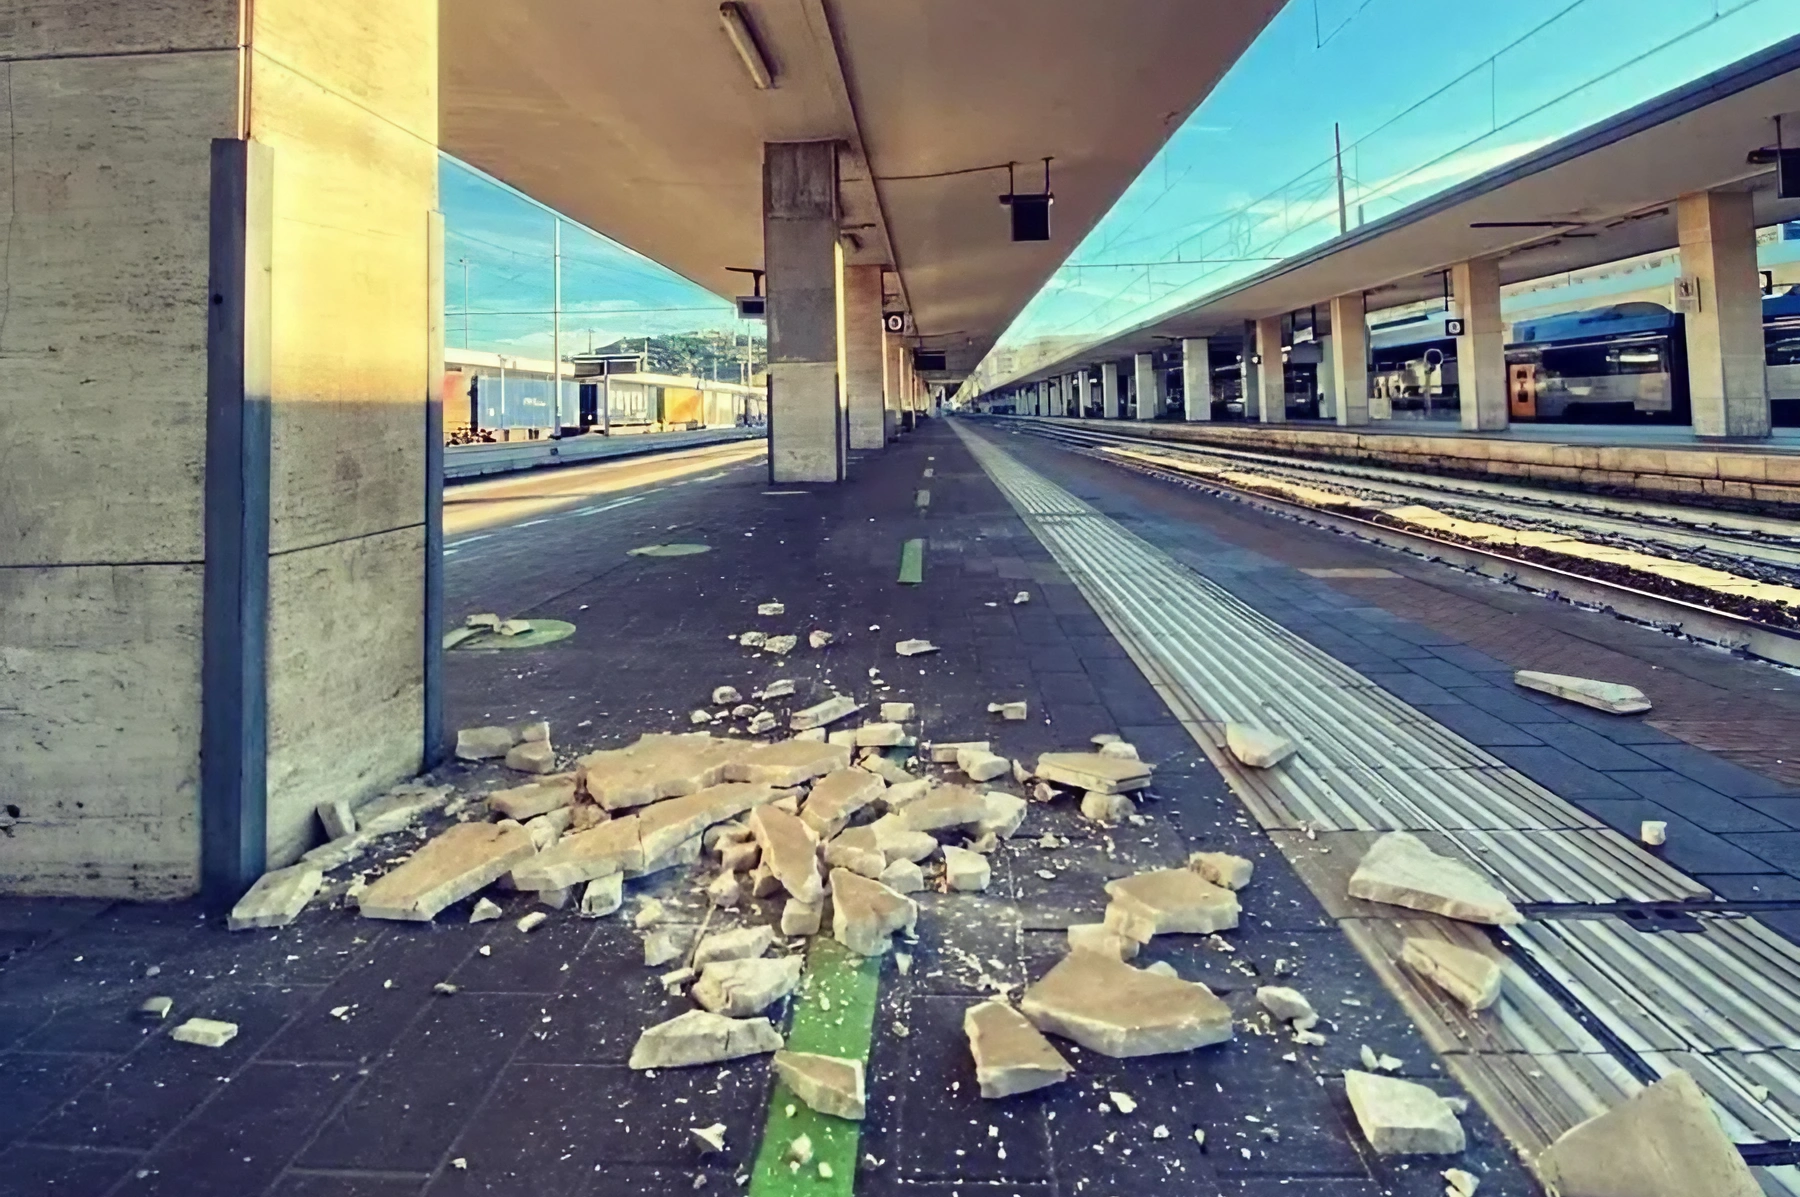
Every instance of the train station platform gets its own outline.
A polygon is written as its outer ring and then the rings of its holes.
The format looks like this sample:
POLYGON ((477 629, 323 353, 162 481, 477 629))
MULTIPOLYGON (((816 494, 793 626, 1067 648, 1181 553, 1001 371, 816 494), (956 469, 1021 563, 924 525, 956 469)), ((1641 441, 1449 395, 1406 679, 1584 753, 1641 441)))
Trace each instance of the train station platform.
MULTIPOLYGON (((652 1072, 626 1066, 641 1032, 692 1007, 645 966, 635 916, 654 898, 675 928, 769 923, 780 902, 707 913, 713 858, 626 882, 623 911, 593 921, 561 908, 529 935, 517 928, 531 895, 490 890, 508 917, 469 924, 470 896, 426 924, 370 921, 341 904, 351 872, 380 873, 445 824, 431 821, 330 874, 326 894, 290 926, 233 935, 194 907, 0 900, 0 1193, 373 1197, 522 1192, 588 1197, 678 1192, 1099 1195, 1157 1191, 1200 1197, 1440 1197, 1449 1167, 1478 1177, 1483 1197, 1540 1193, 1525 1164, 1559 1132, 1678 1067, 1699 1079, 1770 1193, 1800 1193, 1787 1144, 1799 1138, 1800 776, 1782 746, 1800 742, 1800 692, 1788 674, 1070 453, 994 422, 933 421, 881 453, 856 458, 843 486, 770 485, 759 462, 620 490, 601 512, 581 493, 448 543, 450 622, 487 611, 556 631, 508 646, 473 640, 447 654, 453 726, 548 720, 560 762, 652 732, 684 731, 720 685, 749 694, 791 679, 781 715, 840 692, 865 704, 914 703, 907 731, 934 743, 980 740, 1021 763, 1119 735, 1156 769, 1133 817, 1102 826, 1078 813, 1079 795, 1030 802, 1019 833, 993 847, 985 892, 920 892, 916 937, 861 965, 812 943, 798 994, 768 1012, 796 1048, 866 1060, 868 1113, 859 1124, 813 1115, 772 1079, 767 1056, 652 1072), (1231 852, 1255 862, 1238 926, 1216 935, 1157 935, 1136 960, 1203 983, 1231 1009, 1229 1042, 1121 1060, 1056 1039, 1074 1072, 1061 1084, 1001 1100, 980 1097, 962 1019, 977 1000, 1019 996, 1066 954, 1069 925, 1100 920, 1111 881, 1184 863, 1192 851, 1231 852), (1492 928, 1347 897, 1344 880, 1376 835, 1405 829, 1490 878, 1525 915, 1519 926, 1492 928), (1462 1100, 1467 1149, 1452 1156, 1382 1156, 1371 1149, 1346 1098, 1346 1072, 1390 1069, 1398 1077, 1462 1100), (1505 979, 1499 1004, 1474 1016, 1395 962, 1405 935, 1454 941, 1496 961, 1505 979), (1610 716, 1514 687, 1518 667, 1587 674, 1640 686, 1654 704, 1647 716, 1610 716), (132 1011, 158 993, 187 1015, 237 1022, 238 1036, 216 1051, 179 1043, 132 1011), (1224 721, 1249 717, 1301 744, 1291 763, 1250 771, 1222 749, 1224 721), (1322 1016, 1312 1040, 1270 1023, 1256 989, 1298 988, 1322 1016), (785 655, 739 642, 744 631, 798 637, 785 655), (1667 822, 1668 844, 1654 852, 1635 843, 1641 820, 1667 822), (692 1131, 718 1126, 724 1149, 707 1151, 692 1131), (897 656, 904 639, 929 639, 936 652, 897 656), (1005 721, 988 704, 1017 702, 1028 717, 1005 721), (795 1168, 800 1132, 815 1155, 795 1168)), ((474 796, 520 780, 494 762, 447 765, 428 779, 474 796)), ((1026 796, 1034 788, 1003 775, 982 786, 1026 796)))
POLYGON ((1396 468, 1670 501, 1800 511, 1800 432, 1784 428, 1769 440, 1742 444, 1709 443, 1695 438, 1691 429, 1610 425, 1516 425, 1506 431, 1474 433, 1430 421, 1386 422, 1351 428, 1315 421, 1293 421, 1283 424, 1109 420, 1049 418, 1053 424, 1225 448, 1379 464, 1396 468))

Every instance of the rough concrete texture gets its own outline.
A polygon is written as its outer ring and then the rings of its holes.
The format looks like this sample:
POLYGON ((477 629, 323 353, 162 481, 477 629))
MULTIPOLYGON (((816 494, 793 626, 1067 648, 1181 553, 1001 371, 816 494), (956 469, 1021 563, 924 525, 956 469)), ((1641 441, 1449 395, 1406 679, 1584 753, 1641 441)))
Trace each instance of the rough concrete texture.
POLYGON ((1066 931, 1071 951, 1093 951, 1124 961, 1133 960, 1138 954, 1142 946, 1138 941, 1107 928, 1104 923, 1071 924, 1066 931))
POLYGON ((519 824, 491 824, 472 822, 453 825, 421 847, 409 860, 365 888, 357 903, 365 917, 410 921, 430 921, 448 905, 475 893, 534 855, 535 849, 529 833, 519 824))
POLYGON ((754 959, 763 956, 775 942, 775 933, 768 926, 751 926, 710 934, 700 942, 695 951, 692 963, 694 968, 701 969, 714 962, 754 959))
POLYGON ((1246 766, 1260 769, 1272 767, 1293 754, 1298 746, 1290 739, 1256 725, 1230 721, 1226 728, 1227 747, 1233 757, 1246 766))
POLYGON ((611 820, 588 830, 564 836, 554 847, 513 869, 513 882, 517 888, 529 890, 559 888, 597 879, 613 873, 637 873, 643 870, 644 858, 636 815, 611 820))
POLYGON ((865 770, 846 768, 832 771, 817 780, 813 785, 802 808, 800 817, 820 838, 828 840, 842 830, 853 816, 881 796, 886 788, 885 780, 865 770))
POLYGON ((722 872, 706 886, 705 892, 710 903, 723 910, 736 910, 743 895, 743 886, 738 874, 730 872, 722 872))
POLYGON ((1229 1040, 1232 1036, 1232 1011, 1203 985, 1151 973, 1096 952, 1073 951, 1024 992, 1019 1011, 1041 1031, 1067 1038, 1089 1049, 1116 1058, 1178 1052, 1229 1040))
POLYGON ((762 852, 762 866, 777 880, 790 896, 805 903, 814 903, 823 899, 823 886, 818 859, 818 837, 801 819, 773 807, 763 807, 752 813, 749 825, 762 852))
POLYGON ((479 727, 459 729, 454 753, 459 760, 476 761, 505 757, 516 741, 511 730, 500 726, 479 727))
POLYGON ((179 1042, 212 1048, 222 1047, 239 1034, 238 1024, 217 1020, 197 1017, 188 1020, 171 1030, 170 1037, 179 1042))
POLYGON ((505 754, 504 763, 506 767, 521 772, 537 774, 549 774, 555 772, 555 754, 550 742, 545 741, 527 741, 516 745, 505 754))
POLYGON ((964 749, 986 753, 991 750, 991 743, 987 741, 972 741, 968 742, 934 742, 929 749, 929 760, 935 764, 958 764, 959 755, 964 749))
POLYGON ((1479 952, 1443 941, 1409 936, 1402 943, 1401 962, 1460 1001, 1471 1012, 1489 1008, 1499 999, 1503 984, 1503 973, 1498 962, 1479 952))
POLYGON ((858 747, 884 747, 897 746, 906 742, 906 732, 899 722, 869 722, 856 729, 855 742, 858 747))
POLYGON ((1522 670, 1513 674, 1516 685, 1614 714, 1633 714, 1651 710, 1651 705, 1641 690, 1625 684, 1535 671, 1522 670))
POLYGON ((719 856, 721 869, 727 872, 748 872, 753 869, 761 862, 761 846, 752 840, 748 842, 735 842, 721 845, 719 856))
POLYGON ((820 1113, 849 1120, 862 1120, 866 1113, 864 1066, 860 1060, 809 1053, 779 1051, 772 1060, 777 1075, 803 1104, 820 1113))
POLYGON ((1010 759, 982 748, 962 748, 956 754, 956 764, 972 781, 981 782, 1000 778, 1011 770, 1010 759))
POLYGON ((832 871, 830 879, 833 913, 833 936, 847 948, 864 956, 882 955, 891 945, 891 936, 897 932, 910 936, 915 932, 918 904, 877 882, 839 868, 832 871))
POLYGON ((789 721, 790 729, 798 732, 824 727, 861 709, 861 705, 852 698, 840 694, 793 713, 789 721))
POLYGON ((735 1019, 703 1010, 693 1010, 645 1030, 638 1040, 629 1059, 629 1066, 635 1070, 694 1066, 721 1062, 781 1050, 783 1038, 765 1018, 735 1019))
POLYGON ((1523 921, 1518 911, 1502 892, 1465 863, 1435 854, 1421 840, 1407 832, 1388 832, 1370 847, 1348 882, 1348 893, 1353 897, 1426 911, 1465 921, 1496 925, 1512 925, 1523 921))
POLYGON ((1189 855, 1187 867, 1211 883, 1234 891, 1243 889, 1251 882, 1254 871, 1253 862, 1243 857, 1221 852, 1196 852, 1189 855))
POLYGON ((898 723, 909 722, 915 718, 916 708, 914 703, 906 702, 884 702, 880 704, 881 720, 898 723))
POLYGON ((822 851, 823 860, 828 868, 843 868, 872 879, 878 879, 888 863, 888 858, 883 851, 874 828, 865 826, 847 829, 825 844, 822 851))
POLYGON ((987 804, 982 792, 963 786, 939 786, 930 791, 926 796, 910 803, 893 817, 899 820, 898 825, 905 830, 917 832, 936 832, 961 827, 972 827, 980 822, 987 812, 987 804))
POLYGON ((951 890, 962 892, 979 892, 987 889, 991 879, 991 866, 986 857, 979 853, 947 844, 942 850, 945 862, 945 882, 951 890))
POLYGON ((906 894, 920 892, 926 888, 923 872, 918 864, 908 860, 900 859, 889 863, 877 879, 882 884, 897 893, 906 894))
POLYGON ((1041 754, 1033 771, 1038 778, 1066 787, 1105 794, 1128 793, 1149 786, 1152 768, 1149 764, 1137 760, 1103 756, 1098 753, 1080 753, 1058 752, 1041 754))
POLYGON ((1539 1155, 1534 1165, 1542 1182, 1560 1197, 1760 1197, 1763 1190, 1720 1125, 1705 1094, 1687 1072, 1675 1071, 1612 1109, 1569 1129, 1539 1155))
POLYGON ((889 812, 897 811, 929 793, 938 783, 934 778, 926 777, 890 785, 881 795, 882 806, 889 812))
POLYGON ((297 917, 317 892, 323 880, 323 873, 318 868, 302 864, 265 873, 234 906, 228 915, 228 928, 233 931, 286 926, 297 917))
POLYGON ((494 792, 486 796, 486 803, 490 810, 503 817, 511 818, 522 822, 558 809, 569 807, 575 802, 576 782, 573 772, 544 778, 539 781, 494 792))
POLYGON ((784 903, 780 920, 780 931, 783 936, 791 937, 810 936, 818 934, 822 921, 823 903, 806 903, 790 898, 784 903))
POLYGON ((992 835, 1000 839, 1010 839, 1017 833, 1027 815, 1028 805, 1023 798, 1000 791, 987 791, 983 793, 984 811, 974 828, 975 836, 992 835))
POLYGON ((337 839, 356 834, 358 826, 352 803, 347 798, 339 797, 320 802, 316 809, 328 840, 337 839))
POLYGON ((1196 873, 1184 868, 1151 871, 1107 882, 1105 888, 1112 900, 1105 915, 1105 926, 1144 944, 1159 933, 1211 933, 1237 927, 1241 908, 1234 892, 1207 881, 1196 873))
POLYGON ((755 745, 727 766, 727 776, 734 781, 753 782, 779 787, 799 786, 850 765, 850 753, 844 746, 789 739, 779 743, 755 745))
POLYGON ((964 1030, 968 1040, 982 1097, 996 1099, 1039 1089, 1066 1079, 1074 1071, 1067 1061, 1028 1019, 1003 1001, 986 1001, 970 1007, 964 1013, 964 1030))
POLYGON ((701 969, 698 982, 693 986, 692 997, 704 1009, 731 1017, 743 1017, 760 1013, 770 1005, 789 994, 799 983, 803 962, 800 955, 776 958, 750 958, 709 962, 701 969))
POLYGON ((868 829, 872 834, 877 845, 889 861, 900 859, 922 862, 938 852, 938 841, 930 833, 911 829, 904 824, 899 815, 886 815, 869 825, 868 829))
POLYGON ((1464 1151, 1467 1138, 1454 1110, 1440 1095, 1422 1084, 1348 1068, 1344 1074, 1347 1095, 1364 1138, 1379 1155, 1454 1154, 1464 1151))
POLYGON ((662 799, 682 796, 724 781, 726 764, 746 752, 748 745, 715 738, 705 732, 677 734, 648 733, 626 748, 596 751, 579 758, 575 772, 580 791, 605 810, 612 811, 647 805, 662 799))
POLYGON ((1083 796, 1079 809, 1082 816, 1096 823, 1111 826, 1125 822, 1138 811, 1136 805, 1128 795, 1103 793, 1098 791, 1087 791, 1083 796))
POLYGON ((640 810, 636 816, 646 871, 653 871, 652 864, 666 857, 679 845, 703 835, 707 828, 770 804, 779 796, 767 785, 739 782, 728 782, 710 786, 685 796, 658 802, 640 810))

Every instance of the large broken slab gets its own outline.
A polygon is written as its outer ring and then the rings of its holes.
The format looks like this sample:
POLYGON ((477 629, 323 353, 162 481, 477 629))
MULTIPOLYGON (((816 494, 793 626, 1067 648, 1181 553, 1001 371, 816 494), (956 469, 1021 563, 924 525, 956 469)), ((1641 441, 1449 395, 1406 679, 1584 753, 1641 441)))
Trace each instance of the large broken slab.
POLYGON ((770 1005, 793 991, 800 979, 803 961, 799 955, 775 958, 757 957, 709 962, 702 970, 692 992, 693 999, 705 1009, 731 1017, 744 1017, 760 1013, 770 1005))
POLYGON ((892 934, 899 932, 910 936, 915 932, 918 909, 917 903, 877 882, 841 868, 832 870, 830 878, 833 912, 833 936, 847 948, 864 956, 882 955, 890 947, 892 934))
POLYGON ((1105 927, 1145 944, 1157 934, 1174 933, 1206 934, 1237 927, 1241 908, 1235 892, 1213 884, 1194 871, 1183 868, 1150 871, 1107 882, 1104 888, 1112 900, 1105 915, 1105 927))
POLYGON ((751 1055, 764 1054, 780 1050, 785 1042, 766 1018, 735 1019, 703 1010, 693 1010, 643 1031, 633 1050, 628 1065, 635 1070, 694 1066, 723 1062, 751 1055))
POLYGON ((504 757, 515 743, 515 737, 509 728, 498 726, 484 726, 459 729, 454 754, 459 760, 476 761, 504 757))
POLYGON ((978 892, 987 890, 991 879, 991 866, 987 858, 979 853, 946 844, 942 849, 945 863, 945 882, 951 890, 961 892, 978 892))
POLYGON ((1397 831, 1384 834, 1369 849, 1350 878, 1347 888, 1350 896, 1430 912, 1465 921, 1494 925, 1514 925, 1524 920, 1505 894, 1467 864, 1435 853, 1412 833, 1397 831))
POLYGON ((1513 677, 1516 685, 1614 714, 1634 714, 1650 710, 1652 705, 1642 691, 1626 684, 1534 671, 1517 671, 1513 677))
POLYGON ((982 792, 966 786, 947 785, 934 788, 927 795, 909 804, 893 816, 906 831, 933 832, 978 824, 987 815, 988 807, 982 792))
POLYGON ((772 806, 764 806, 751 813, 749 826, 761 850, 761 863, 790 895, 803 903, 816 903, 823 899, 823 885, 818 862, 818 837, 801 819, 772 806))
POLYGON ((982 795, 984 807, 982 816, 973 829, 976 837, 991 834, 1000 839, 1009 839, 1016 834, 1027 814, 1028 804, 1023 798, 1001 791, 984 791, 982 795))
POLYGON ((1132 960, 1139 954, 1141 946, 1138 941, 1109 929, 1102 923, 1072 924, 1067 928, 1067 936, 1071 951, 1093 951, 1124 961, 1132 960))
POLYGON ((775 933, 770 927, 758 925, 713 933, 700 942, 694 953, 693 966, 699 970, 714 962, 761 958, 775 942, 775 933))
POLYGON ((363 890, 357 904, 365 917, 409 921, 430 921, 447 906, 479 891, 534 855, 535 850, 529 831, 515 822, 492 824, 473 822, 453 825, 423 845, 410 859, 363 890))
POLYGON ((1290 739, 1256 725, 1238 722, 1229 722, 1226 727, 1227 748, 1235 759, 1249 767, 1263 769, 1272 767, 1293 754, 1298 746, 1290 739))
POLYGON ((691 794, 659 802, 639 811, 636 817, 647 871, 650 863, 664 858, 679 845, 696 837, 702 837, 707 829, 775 801, 779 795, 768 785, 737 782, 728 782, 706 787, 691 794))
POLYGON ((938 852, 938 841, 930 833, 911 829, 902 821, 902 813, 883 816, 867 827, 889 862, 899 859, 921 862, 938 852))
POLYGON ((1139 760, 1105 756, 1098 753, 1077 753, 1061 752, 1041 754, 1033 772, 1040 779, 1068 787, 1105 794, 1126 793, 1149 786, 1152 766, 1139 760))
POLYGON ((228 915, 228 929, 233 931, 287 926, 299 915, 318 890, 323 880, 323 872, 318 868, 304 863, 265 873, 235 905, 228 915))
POLYGON ((827 868, 843 868, 872 879, 878 879, 889 861, 872 826, 846 829, 823 846, 822 855, 827 868))
POLYGON ((866 1111, 864 1068, 861 1060, 785 1050, 776 1053, 773 1063, 777 1075, 803 1104, 820 1113, 848 1120, 862 1120, 866 1111))
POLYGON ((864 769, 846 768, 829 772, 814 783, 799 816, 821 839, 828 840, 846 827, 850 818, 880 797, 886 788, 886 781, 864 769))
POLYGON ((488 794, 485 800, 488 808, 501 816, 523 822, 558 809, 573 806, 577 786, 573 772, 546 777, 542 780, 488 794))
POLYGON ((1472 1013, 1492 1006, 1501 993, 1503 982, 1502 970, 1498 962, 1479 952, 1440 940, 1408 936, 1402 942, 1401 961, 1463 1004, 1472 1013))
POLYGON ((579 788, 602 808, 610 811, 640 807, 663 799, 686 795, 727 780, 724 767, 748 749, 743 743, 719 739, 703 732, 680 734, 648 733, 626 748, 597 751, 578 758, 575 771, 579 788))
POLYGON ((798 786, 849 766, 851 753, 845 746, 809 741, 789 740, 751 747, 727 766, 726 775, 730 780, 757 783, 778 787, 798 786))
POLYGON ((1039 1089, 1066 1079, 1074 1071, 1067 1061, 1028 1019, 1003 1001, 988 1001, 969 1007, 964 1014, 964 1030, 968 1039, 982 1097, 996 1099, 1039 1089))
POLYGON ((1762 1190, 1738 1150, 1723 1131, 1703 1091, 1688 1073, 1677 1070, 1619 1105, 1568 1130, 1539 1155, 1534 1165, 1541 1180, 1561 1197, 1761 1197, 1762 1190))
POLYGON ((1455 1154, 1464 1151, 1467 1137, 1450 1104, 1430 1088, 1407 1080, 1346 1068, 1344 1075, 1347 1095, 1365 1139, 1379 1155, 1420 1154, 1455 1154))
POLYGON ((547 890, 576 885, 615 873, 641 873, 645 862, 639 831, 639 816, 628 815, 601 824, 588 830, 565 835, 552 847, 514 869, 513 882, 517 888, 527 890, 547 890))
POLYGON ((1024 992, 1019 1011, 1041 1031, 1067 1038, 1089 1049, 1116 1058, 1178 1052, 1229 1040, 1232 1036, 1231 1009, 1203 985, 1142 970, 1097 952, 1075 950, 1024 992))

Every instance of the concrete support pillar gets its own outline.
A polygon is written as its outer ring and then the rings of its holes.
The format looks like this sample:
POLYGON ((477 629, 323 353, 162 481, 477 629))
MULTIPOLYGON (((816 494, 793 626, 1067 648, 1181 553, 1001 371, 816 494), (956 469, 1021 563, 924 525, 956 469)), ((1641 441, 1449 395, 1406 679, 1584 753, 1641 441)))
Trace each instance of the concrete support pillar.
POLYGON ((902 348, 898 338, 883 331, 884 436, 886 441, 892 441, 897 433, 900 421, 901 383, 900 356, 902 348))
POLYGON ((1152 420, 1159 414, 1163 399, 1162 373, 1157 368, 1154 354, 1140 353, 1134 356, 1134 386, 1136 397, 1136 419, 1142 421, 1152 420))
POLYGON ((1357 293, 1333 298, 1330 303, 1331 334, 1329 347, 1336 422, 1343 426, 1359 426, 1369 423, 1368 338, 1364 295, 1357 293))
POLYGON ((1494 431, 1508 428, 1510 409, 1504 348, 1504 326, 1501 313, 1499 267, 1497 258, 1483 258, 1460 263, 1452 267, 1452 289, 1464 327, 1464 334, 1457 338, 1457 365, 1460 401, 1461 427, 1466 430, 1494 431))
POLYGON ((1209 421, 1212 417, 1210 360, 1210 343, 1208 338, 1186 338, 1181 341, 1184 402, 1184 419, 1188 421, 1209 421))
POLYGON ((882 325, 882 277, 884 269, 881 265, 852 265, 844 268, 842 336, 845 387, 849 418, 850 448, 858 450, 882 449, 886 441, 884 413, 884 331, 882 325))
POLYGON ((1771 413, 1766 377, 1763 320, 1751 199, 1748 192, 1709 192, 1682 196, 1677 204, 1681 270, 1697 284, 1698 310, 1686 315, 1687 352, 1693 424, 1696 434, 1703 437, 1760 438, 1771 434, 1771 413))
POLYGON ((1120 419, 1120 382, 1118 362, 1109 360, 1101 363, 1102 419, 1120 419))
POLYGON ((845 408, 839 361, 838 314, 843 255, 838 241, 837 150, 834 142, 776 142, 764 146, 763 199, 770 396, 769 470, 774 483, 842 481, 845 469, 845 408))
POLYGON ((1076 398, 1077 408, 1074 414, 1081 418, 1088 418, 1092 405, 1092 388, 1093 380, 1090 370, 1084 366, 1076 376, 1076 398))
POLYGON ((0 208, 8 225, 0 401, 8 454, 0 472, 0 787, 10 808, 0 858, 0 891, 124 898, 235 897, 265 866, 289 863, 314 841, 317 802, 365 797, 416 771, 427 755, 426 708, 439 657, 426 606, 438 583, 429 424, 441 383, 441 230, 437 208, 437 4, 369 4, 346 0, 187 1, 144 8, 114 3, 0 6, 0 117, 12 166, 0 208))
POLYGON ((1261 365, 1257 372, 1259 419, 1264 423, 1286 423, 1285 374, 1281 342, 1281 320, 1278 315, 1257 320, 1255 324, 1255 351, 1261 358, 1261 365))

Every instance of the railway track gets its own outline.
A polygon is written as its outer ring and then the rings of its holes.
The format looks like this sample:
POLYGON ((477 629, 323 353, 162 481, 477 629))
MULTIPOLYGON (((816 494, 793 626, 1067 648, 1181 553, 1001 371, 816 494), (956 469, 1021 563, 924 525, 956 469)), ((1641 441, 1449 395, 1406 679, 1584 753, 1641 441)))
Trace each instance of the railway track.
POLYGON ((1304 461, 1279 455, 1179 445, 1145 436, 1068 428, 1032 421, 1012 421, 1013 426, 1127 468, 1215 492, 1544 594, 1780 664, 1800 668, 1800 525, 1784 520, 1414 474, 1358 465, 1304 461))

